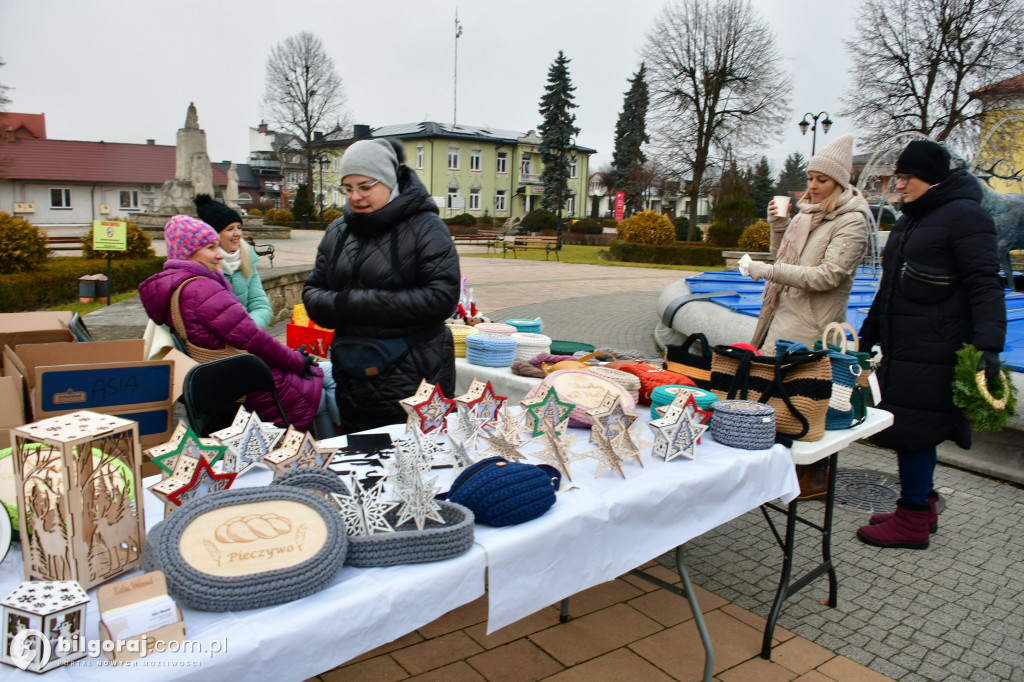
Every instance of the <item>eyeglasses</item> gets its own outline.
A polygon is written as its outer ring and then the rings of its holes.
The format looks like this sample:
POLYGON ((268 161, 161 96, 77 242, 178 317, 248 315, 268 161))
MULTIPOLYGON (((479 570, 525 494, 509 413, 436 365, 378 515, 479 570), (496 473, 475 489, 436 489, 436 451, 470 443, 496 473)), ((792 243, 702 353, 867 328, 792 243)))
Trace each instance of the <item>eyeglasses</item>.
POLYGON ((366 196, 372 189, 376 185, 381 181, 378 180, 374 180, 376 181, 360 183, 354 187, 342 184, 339 189, 343 195, 347 196, 357 191, 362 196, 366 196))

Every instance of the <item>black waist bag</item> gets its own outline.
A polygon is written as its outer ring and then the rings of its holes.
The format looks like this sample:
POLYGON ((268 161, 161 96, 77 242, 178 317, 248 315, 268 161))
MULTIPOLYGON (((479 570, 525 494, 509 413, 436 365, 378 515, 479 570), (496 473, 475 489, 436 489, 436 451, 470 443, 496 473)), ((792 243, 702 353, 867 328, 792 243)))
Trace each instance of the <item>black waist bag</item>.
POLYGON ((956 275, 943 270, 914 263, 910 261, 905 261, 900 270, 900 288, 904 296, 912 302, 924 304, 933 304, 943 301, 951 295, 957 283, 956 275))
POLYGON ((332 365, 351 377, 364 379, 380 375, 388 370, 408 353, 409 346, 405 338, 401 337, 386 339, 343 337, 335 340, 332 346, 332 365))

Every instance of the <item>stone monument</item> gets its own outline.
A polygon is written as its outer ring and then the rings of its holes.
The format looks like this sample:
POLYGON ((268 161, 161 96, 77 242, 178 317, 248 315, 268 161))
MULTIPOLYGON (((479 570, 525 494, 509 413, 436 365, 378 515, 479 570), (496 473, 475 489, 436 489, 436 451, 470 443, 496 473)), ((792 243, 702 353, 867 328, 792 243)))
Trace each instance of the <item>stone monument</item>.
POLYGON ((199 128, 197 114, 194 103, 190 103, 187 112, 185 126, 177 131, 176 146, 176 164, 175 177, 162 185, 155 209, 156 213, 175 215, 194 212, 193 197, 200 192, 214 196, 211 163, 207 152, 205 132, 199 128))

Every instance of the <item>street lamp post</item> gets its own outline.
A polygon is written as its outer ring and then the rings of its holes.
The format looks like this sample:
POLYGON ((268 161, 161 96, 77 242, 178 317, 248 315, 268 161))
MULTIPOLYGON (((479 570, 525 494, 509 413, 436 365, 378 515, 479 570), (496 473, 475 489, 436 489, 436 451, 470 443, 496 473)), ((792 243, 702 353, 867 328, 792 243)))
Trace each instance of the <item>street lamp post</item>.
POLYGON ((325 153, 321 152, 318 156, 317 161, 320 168, 320 193, 319 197, 320 219, 320 226, 322 231, 325 230, 324 209, 324 186, 323 181, 324 167, 331 162, 325 153))
POLYGON ((806 134, 809 127, 812 132, 812 158, 814 154, 816 146, 816 136, 817 124, 820 117, 824 117, 821 123, 824 135, 828 133, 833 123, 827 111, 823 111, 815 115, 809 112, 804 115, 803 119, 798 125, 801 130, 802 134, 806 134), (813 124, 808 122, 807 117, 809 116, 813 119, 813 124))
MULTIPOLYGON (((562 246, 562 237, 564 228, 563 219, 563 211, 564 201, 563 192, 566 188, 569 178, 569 173, 566 167, 567 176, 564 183, 559 185, 557 235, 556 250, 561 250, 562 246)), ((571 159, 575 162, 576 156, 576 152, 572 138, 569 138, 568 145, 571 159)), ((565 167, 565 158, 566 146, 561 147, 561 159, 563 167, 565 167)))

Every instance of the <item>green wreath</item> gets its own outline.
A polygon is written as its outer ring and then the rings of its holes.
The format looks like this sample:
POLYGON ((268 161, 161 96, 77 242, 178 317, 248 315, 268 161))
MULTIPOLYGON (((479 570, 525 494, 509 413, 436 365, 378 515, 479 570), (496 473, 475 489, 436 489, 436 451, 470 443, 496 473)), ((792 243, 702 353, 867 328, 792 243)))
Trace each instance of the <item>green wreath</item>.
POLYGON ((997 432, 1002 430, 1011 417, 1015 414, 1017 389, 1011 380, 1005 365, 994 379, 986 381, 984 371, 978 371, 978 365, 983 353, 972 345, 964 344, 964 348, 956 352, 957 362, 954 369, 953 394, 953 403, 961 409, 975 431, 997 432))

